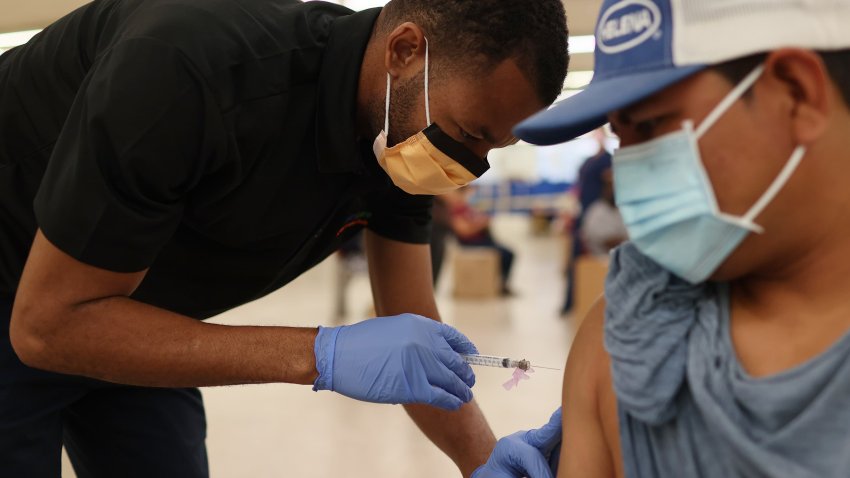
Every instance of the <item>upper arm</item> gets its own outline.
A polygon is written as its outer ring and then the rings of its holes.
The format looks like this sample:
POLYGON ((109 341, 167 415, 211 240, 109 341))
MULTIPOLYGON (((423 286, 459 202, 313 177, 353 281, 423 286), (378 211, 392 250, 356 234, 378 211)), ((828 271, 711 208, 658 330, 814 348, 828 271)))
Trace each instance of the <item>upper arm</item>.
POLYGON ((588 477, 606 477, 623 476, 619 455, 616 400, 611 381, 609 357, 603 346, 604 300, 600 300, 590 310, 573 342, 566 366, 563 393, 563 440, 560 463, 559 478, 588 477))
POLYGON ((367 231, 365 240, 371 282, 376 309, 379 315, 394 315, 402 313, 414 313, 438 319, 434 297, 429 245, 408 243, 398 241, 367 231))
POLYGON ((15 351, 24 362, 37 362, 41 353, 53 335, 62 334, 62 326, 73 319, 73 310, 80 305, 103 298, 119 296, 129 296, 141 282, 146 272, 124 273, 110 271, 86 264, 65 253, 47 240, 39 229, 36 235, 17 290, 10 326, 10 338, 15 351))
POLYGON ((432 196, 418 195, 411 195, 394 186, 388 186, 371 193, 366 197, 366 202, 371 214, 368 226, 368 230, 385 239, 413 245, 428 245, 430 241, 432 216, 432 209, 434 200, 432 196))
POLYGON ((403 313, 414 313, 436 319, 438 318, 433 291, 430 254, 431 214, 434 197, 408 194, 394 186, 390 186, 367 196, 367 203, 372 213, 365 239, 365 244, 376 311, 381 315, 395 315, 403 313))
POLYGON ((218 116, 210 96, 190 64, 171 46, 154 40, 137 39, 120 42, 98 58, 83 82, 55 146, 33 204, 38 229, 18 287, 10 332, 17 348, 26 353, 28 345, 39 345, 72 321, 78 305, 108 297, 131 295, 164 245, 170 239, 181 220, 187 195, 209 168, 211 124, 218 116))

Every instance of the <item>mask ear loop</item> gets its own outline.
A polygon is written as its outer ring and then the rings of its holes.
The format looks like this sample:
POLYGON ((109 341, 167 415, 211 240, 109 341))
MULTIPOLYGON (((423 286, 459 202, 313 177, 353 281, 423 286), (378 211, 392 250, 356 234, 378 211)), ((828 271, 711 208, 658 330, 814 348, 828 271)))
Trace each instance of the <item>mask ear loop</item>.
POLYGON ((431 125, 430 107, 429 90, 429 46, 427 38, 423 37, 425 41, 426 45, 425 60, 425 77, 424 82, 425 104, 426 118, 427 126, 431 125))
MULTIPOLYGON (((788 181, 803 159, 807 151, 806 146, 800 145, 795 150, 783 168, 765 192, 756 202, 745 215, 738 217, 718 211, 717 215, 728 222, 737 224, 756 233, 764 233, 764 228, 754 222, 755 218, 769 205, 788 181)), ((760 65, 749 74, 727 96, 705 119, 695 132, 696 140, 700 139, 719 119, 723 114, 751 88, 764 72, 764 65, 760 65)))
POLYGON ((683 129, 692 133, 687 134, 691 140, 691 146, 698 166, 701 171, 707 195, 710 199, 713 214, 728 222, 734 223, 757 232, 760 227, 754 224, 741 224, 741 218, 727 214, 719 210, 716 197, 707 172, 702 161, 698 143, 705 134, 733 104, 739 100, 755 83, 764 71, 764 65, 759 65, 738 84, 727 95, 707 116, 698 127, 694 128, 693 122, 689 120, 683 122, 683 129))
POLYGON ((384 131, 387 136, 389 136, 389 122, 390 100, 391 76, 387 72, 386 94, 385 107, 385 120, 384 131))
POLYGON ((755 226, 762 230, 756 232, 764 232, 761 227, 753 223, 755 219, 779 193, 782 187, 786 184, 801 162, 807 151, 806 146, 800 145, 795 150, 790 158, 774 181, 762 196, 742 218, 747 223, 755 226))
MULTIPOLYGON (((424 85, 425 105, 427 126, 431 125, 429 90, 429 46, 427 38, 423 37, 426 44, 424 85)), ((389 135, 389 122, 390 100, 391 78, 390 74, 387 72, 386 96, 385 105, 385 118, 384 131, 388 137, 389 135)))
POLYGON ((752 87, 762 74, 765 68, 764 65, 759 65, 738 84, 703 121, 695 131, 697 139, 700 139, 719 119, 736 102, 752 87))

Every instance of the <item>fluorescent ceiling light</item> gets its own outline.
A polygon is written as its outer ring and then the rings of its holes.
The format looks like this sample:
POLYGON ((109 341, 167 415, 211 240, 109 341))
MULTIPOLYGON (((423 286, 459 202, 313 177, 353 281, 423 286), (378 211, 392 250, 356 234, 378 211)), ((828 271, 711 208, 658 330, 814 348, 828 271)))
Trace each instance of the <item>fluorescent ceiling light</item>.
POLYGON ((42 30, 40 29, 36 29, 32 30, 6 33, 0 33, 0 46, 7 47, 13 47, 27 42, 34 36, 42 30))
POLYGON ((343 0, 338 2, 354 10, 362 10, 375 7, 382 7, 386 4, 388 0, 343 0))
POLYGON ((580 90, 566 90, 561 93, 557 98, 553 106, 558 103, 571 97, 582 91, 580 90))
POLYGON ((7 33, 0 33, 0 48, 4 49, 8 49, 25 43, 42 30, 38 29, 36 30, 31 30, 7 33))
POLYGON ((346 6, 351 9, 357 11, 375 7, 382 7, 390 0, 324 0, 334 3, 346 6))
POLYGON ((579 70, 577 71, 569 71, 565 80, 564 89, 568 90, 583 89, 591 82, 594 72, 589 70, 579 70))
POLYGON ((595 37, 592 35, 569 36, 569 49, 571 54, 593 53, 595 49, 595 37))

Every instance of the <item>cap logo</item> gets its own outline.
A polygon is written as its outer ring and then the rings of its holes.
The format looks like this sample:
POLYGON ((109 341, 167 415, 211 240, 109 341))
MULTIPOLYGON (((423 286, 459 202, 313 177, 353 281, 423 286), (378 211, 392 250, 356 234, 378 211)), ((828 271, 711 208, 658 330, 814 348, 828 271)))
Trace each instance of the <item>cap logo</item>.
POLYGON ((597 29, 597 43, 600 50, 605 53, 612 54, 623 52, 641 44, 653 36, 659 29, 661 25, 661 12, 658 6, 650 0, 626 0, 613 5, 601 16, 597 29))

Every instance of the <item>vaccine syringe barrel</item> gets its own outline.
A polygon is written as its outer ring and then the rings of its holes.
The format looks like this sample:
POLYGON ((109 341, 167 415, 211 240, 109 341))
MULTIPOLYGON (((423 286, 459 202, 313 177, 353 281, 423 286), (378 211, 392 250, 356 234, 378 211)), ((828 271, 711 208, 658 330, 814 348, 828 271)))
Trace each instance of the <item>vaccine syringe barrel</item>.
POLYGON ((461 354, 465 361, 471 365, 494 367, 501 368, 519 368, 523 370, 528 370, 530 367, 530 363, 526 360, 517 360, 506 357, 488 355, 468 354, 461 354))

